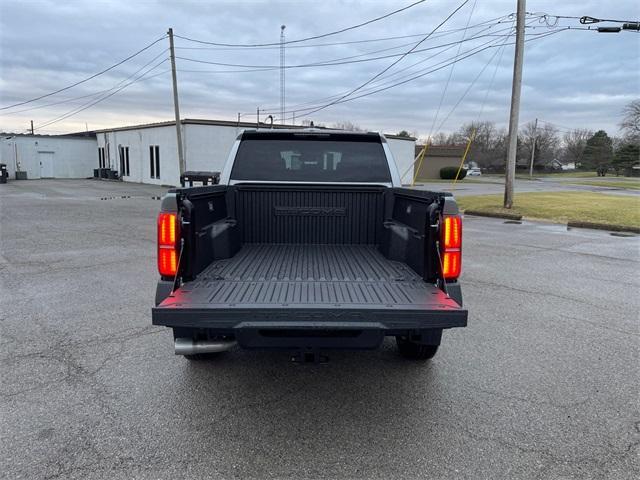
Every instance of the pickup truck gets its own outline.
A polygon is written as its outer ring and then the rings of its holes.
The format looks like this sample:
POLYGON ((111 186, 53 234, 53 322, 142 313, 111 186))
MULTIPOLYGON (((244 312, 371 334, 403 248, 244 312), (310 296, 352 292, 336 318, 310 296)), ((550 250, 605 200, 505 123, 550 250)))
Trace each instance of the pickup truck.
POLYGON ((158 218, 158 282, 151 323, 173 328, 175 353, 191 360, 207 358, 234 347, 291 350, 300 361, 320 361, 330 349, 371 349, 379 347, 386 336, 395 336, 399 353, 406 358, 426 360, 435 356, 444 329, 466 326, 467 317, 458 280, 461 270, 462 221, 452 194, 403 188, 388 143, 383 135, 314 129, 283 130, 247 130, 238 136, 216 185, 172 189, 163 197, 158 218))

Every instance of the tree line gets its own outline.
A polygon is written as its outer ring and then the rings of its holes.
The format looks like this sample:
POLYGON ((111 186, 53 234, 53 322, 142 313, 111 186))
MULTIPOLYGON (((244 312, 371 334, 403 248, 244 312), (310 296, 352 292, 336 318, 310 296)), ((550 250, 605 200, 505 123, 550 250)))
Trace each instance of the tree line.
MULTIPOLYGON (((519 168, 528 168, 535 139, 534 170, 549 170, 558 168, 558 164, 575 164, 576 168, 595 170, 603 172, 612 167, 617 173, 640 162, 640 100, 634 100, 623 109, 623 119, 620 125, 623 135, 618 137, 611 137, 603 130, 593 131, 586 129, 561 130, 551 123, 540 122, 536 129, 533 121, 528 123, 519 129, 517 155, 519 168)), ((497 128, 492 121, 469 122, 461 126, 459 130, 452 134, 438 133, 430 141, 434 145, 466 144, 475 130, 475 136, 468 155, 468 161, 476 162, 480 167, 493 171, 504 171, 507 152, 508 132, 503 128, 497 128)))

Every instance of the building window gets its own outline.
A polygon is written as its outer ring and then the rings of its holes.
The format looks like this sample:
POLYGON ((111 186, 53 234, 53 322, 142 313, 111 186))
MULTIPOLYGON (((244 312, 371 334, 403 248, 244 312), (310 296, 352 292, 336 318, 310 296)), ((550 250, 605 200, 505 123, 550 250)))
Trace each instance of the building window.
POLYGON ((119 146, 120 166, 120 176, 130 176, 129 159, 129 147, 119 146))
POLYGON ((105 148, 103 147, 99 147, 98 150, 99 164, 99 168, 105 168, 105 148))
POLYGON ((155 167, 156 174, 156 178, 160 179, 160 161, 159 146, 155 146, 155 161, 156 169, 155 167))
POLYGON ((159 146, 155 145, 151 145, 149 148, 150 154, 150 177, 160 179, 160 161, 159 146))

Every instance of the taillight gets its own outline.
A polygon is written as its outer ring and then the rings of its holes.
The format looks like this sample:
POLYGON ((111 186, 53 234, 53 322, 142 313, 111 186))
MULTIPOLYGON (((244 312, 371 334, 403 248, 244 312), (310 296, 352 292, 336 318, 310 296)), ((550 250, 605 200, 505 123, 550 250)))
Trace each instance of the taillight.
POLYGON ((457 279, 460 275, 461 269, 462 225, 462 221, 460 215, 445 215, 442 220, 441 229, 441 244, 442 266, 442 274, 445 279, 457 279))
POLYGON ((158 269, 161 276, 165 276, 172 277, 176 275, 178 266, 178 242, 180 234, 178 218, 176 213, 161 212, 158 217, 157 227, 158 233, 158 269))

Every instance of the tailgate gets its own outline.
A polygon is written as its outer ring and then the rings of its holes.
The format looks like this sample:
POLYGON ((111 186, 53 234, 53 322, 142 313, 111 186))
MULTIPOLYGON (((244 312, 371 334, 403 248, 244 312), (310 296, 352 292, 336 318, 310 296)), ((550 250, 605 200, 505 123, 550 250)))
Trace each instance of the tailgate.
POLYGON ((374 246, 358 245, 304 245, 246 244, 234 258, 215 261, 193 281, 185 284, 152 310, 153 324, 166 326, 241 330, 258 328, 279 329, 303 328, 396 330, 461 327, 466 325, 467 311, 433 285, 426 283, 405 264, 388 260, 374 246))

